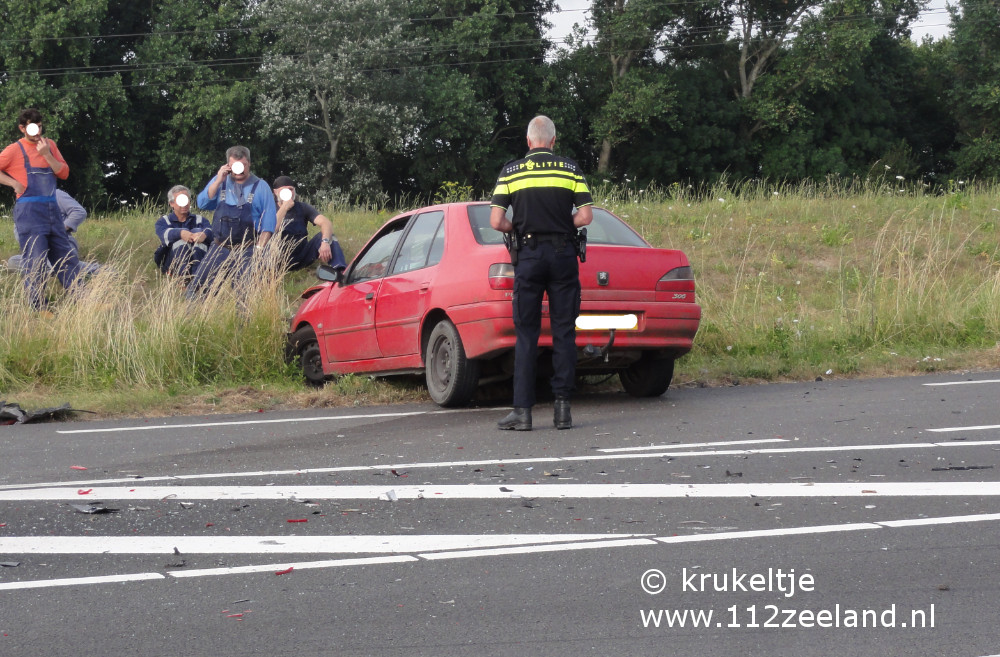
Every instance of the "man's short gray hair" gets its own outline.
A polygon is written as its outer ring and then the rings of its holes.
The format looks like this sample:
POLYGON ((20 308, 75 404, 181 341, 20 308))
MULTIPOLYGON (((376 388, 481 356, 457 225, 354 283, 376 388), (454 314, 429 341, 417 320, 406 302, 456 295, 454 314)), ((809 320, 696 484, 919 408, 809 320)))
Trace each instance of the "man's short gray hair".
POLYGON ((539 115, 532 119, 528 126, 527 133, 527 137, 534 143, 549 144, 556 136, 556 129, 553 121, 549 118, 543 115, 539 115))
POLYGON ((236 145, 229 148, 226 152, 227 162, 231 159, 241 160, 245 160, 249 166, 251 162, 250 151, 246 146, 236 145))
POLYGON ((178 195, 182 193, 186 193, 190 200, 191 195, 190 190, 186 186, 182 185, 176 185, 170 189, 167 194, 168 203, 173 203, 178 195))

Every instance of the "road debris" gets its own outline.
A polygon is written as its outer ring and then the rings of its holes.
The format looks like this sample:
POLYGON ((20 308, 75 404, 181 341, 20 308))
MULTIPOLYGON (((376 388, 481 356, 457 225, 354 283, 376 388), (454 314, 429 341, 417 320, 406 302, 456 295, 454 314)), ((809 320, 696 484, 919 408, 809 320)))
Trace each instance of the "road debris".
POLYGON ((69 503, 69 505, 79 513, 89 514, 93 515, 94 514, 117 513, 119 510, 115 508, 104 507, 102 502, 92 502, 88 504, 79 504, 69 503))
POLYGON ((24 410, 16 403, 4 401, 0 402, 0 424, 23 424, 32 422, 49 420, 58 421, 70 419, 73 414, 79 412, 92 413, 94 412, 71 408, 69 403, 56 407, 40 409, 36 411, 24 410))

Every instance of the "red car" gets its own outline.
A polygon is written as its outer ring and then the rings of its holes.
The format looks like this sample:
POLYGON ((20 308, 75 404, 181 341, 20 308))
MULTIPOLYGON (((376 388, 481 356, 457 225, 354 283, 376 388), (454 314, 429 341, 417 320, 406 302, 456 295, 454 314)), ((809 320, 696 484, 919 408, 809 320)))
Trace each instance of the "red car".
MULTIPOLYGON (((512 377, 515 334, 512 316, 513 268, 501 234, 490 227, 488 203, 456 203, 432 206, 401 214, 386 222, 343 273, 320 267, 319 277, 326 281, 303 292, 301 305, 291 322, 286 349, 288 360, 298 358, 307 381, 320 386, 327 377, 349 373, 378 374, 424 373, 432 400, 445 407, 468 404, 480 384, 512 377)), ((594 207, 592 224, 588 227, 586 259, 581 265, 582 299, 577 334, 578 374, 618 373, 625 391, 635 396, 660 396, 667 390, 673 376, 674 360, 691 349, 702 311, 695 301, 693 271, 682 251, 654 248, 611 212, 594 207)), ((543 323, 540 341, 539 376, 552 371, 547 310, 543 305, 543 323)))

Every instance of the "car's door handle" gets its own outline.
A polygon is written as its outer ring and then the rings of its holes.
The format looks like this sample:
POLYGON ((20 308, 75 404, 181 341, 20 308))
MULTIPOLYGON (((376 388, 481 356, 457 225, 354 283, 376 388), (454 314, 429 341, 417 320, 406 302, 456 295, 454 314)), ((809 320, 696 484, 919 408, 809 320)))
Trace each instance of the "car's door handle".
POLYGON ((429 282, 424 282, 420 284, 420 292, 426 292, 428 291, 430 286, 430 282, 428 281, 429 282))
POLYGON ((374 293, 372 292, 368 292, 365 298, 366 301, 371 301, 374 297, 374 293))

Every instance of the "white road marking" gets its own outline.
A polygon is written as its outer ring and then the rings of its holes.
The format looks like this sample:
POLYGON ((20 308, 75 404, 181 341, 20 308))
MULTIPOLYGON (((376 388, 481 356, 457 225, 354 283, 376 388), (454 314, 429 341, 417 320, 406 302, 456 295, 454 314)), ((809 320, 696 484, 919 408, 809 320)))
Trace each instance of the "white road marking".
POLYGON ((56 430, 57 434, 73 434, 108 433, 186 428, 197 428, 275 424, 285 424, 309 422, 350 420, 357 419, 390 419, 413 416, 464 413, 487 411, 498 411, 492 408, 475 408, 471 409, 463 409, 363 414, 316 417, 304 417, 233 421, 221 421, 183 424, 169 424, 138 426, 63 430, 56 430))
POLYGON ((367 554, 428 552, 432 551, 481 549, 554 543, 598 541, 652 536, 645 534, 500 534, 496 535, 414 535, 272 536, 42 536, 0 537, 0 554, 175 554, 175 550, 184 555, 197 554, 336 554, 363 553, 367 554))
POLYGON ((489 556, 502 556, 518 554, 533 554, 549 552, 570 551, 592 549, 656 545, 653 538, 622 538, 624 539, 609 540, 587 543, 571 543, 554 545, 520 546, 501 548, 490 548, 479 550, 463 550, 452 552, 424 553, 417 555, 423 560, 437 560, 489 556))
POLYGON ((979 497, 1000 495, 1000 481, 961 482, 868 482, 809 482, 696 484, 525 484, 454 485, 302 486, 175 486, 67 488, 52 488, 0 491, 0 501, 61 501, 83 503, 98 501, 206 500, 211 501, 286 500, 298 501, 345 500, 434 500, 539 499, 732 498, 881 497, 974 496, 979 497))
POLYGON ((785 439, 775 438, 773 439, 747 440, 739 441, 728 441, 693 443, 640 446, 636 447, 604 448, 598 449, 597 452, 608 453, 618 453, 639 451, 662 450, 668 450, 685 448, 725 446, 768 443, 785 442, 789 442, 785 439))
POLYGON ((170 577, 179 578, 188 578, 242 574, 267 573, 276 573, 280 570, 289 571, 351 566, 368 565, 376 565, 419 561, 418 557, 406 555, 396 555, 394 556, 372 557, 306 562, 290 563, 277 566, 269 564, 205 569, 196 569, 185 571, 171 571, 167 573, 170 577))
POLYGON ((982 425, 978 426, 952 427, 929 429, 926 431, 933 432, 949 432, 972 431, 991 430, 1000 429, 1000 425, 982 425))
POLYGON ((93 486, 102 484, 177 481, 209 479, 288 476, 312 474, 329 474, 374 471, 388 472, 393 469, 399 471, 434 468, 448 468, 547 464, 552 463, 595 462, 634 459, 676 458, 685 457, 775 455, 799 453, 820 453, 943 448, 958 448, 978 446, 1000 446, 1000 440, 980 441, 926 442, 915 443, 881 444, 730 450, 667 451, 648 453, 610 454, 597 454, 578 456, 472 460, 456 461, 398 463, 281 470, 132 477, 37 483, 0 485, 0 490, 25 490, 35 488, 62 486, 93 486))
MULTIPOLYGON (((0 590, 17 590, 76 585, 86 585, 180 578, 261 573, 286 573, 290 576, 297 570, 363 565, 409 562, 517 554, 544 553, 565 550, 610 548, 719 541, 842 532, 849 531, 895 529, 926 525, 945 525, 978 522, 1000 521, 1000 514, 980 514, 974 515, 910 519, 865 523, 854 523, 718 533, 644 538, 627 535, 614 539, 577 543, 549 544, 441 552, 392 555, 373 557, 291 563, 256 565, 226 568, 198 569, 160 573, 138 573, 106 576, 20 581, 0 583, 0 590)), ((335 541, 344 537, 330 536, 328 540, 335 541)))
POLYGON ((112 583, 120 583, 163 579, 167 579, 166 575, 159 573, 135 573, 118 575, 55 579, 45 580, 32 580, 20 582, 12 582, 0 583, 0 591, 5 590, 28 589, 99 584, 112 583))
POLYGON ((951 382, 929 383, 922 384, 925 386, 932 387, 959 385, 990 384, 1000 383, 1000 379, 994 379, 992 380, 957 381, 951 382))

